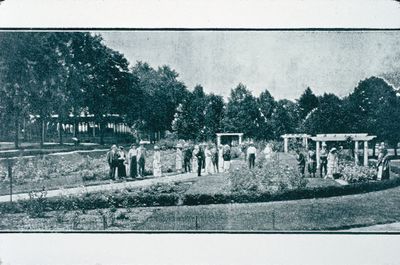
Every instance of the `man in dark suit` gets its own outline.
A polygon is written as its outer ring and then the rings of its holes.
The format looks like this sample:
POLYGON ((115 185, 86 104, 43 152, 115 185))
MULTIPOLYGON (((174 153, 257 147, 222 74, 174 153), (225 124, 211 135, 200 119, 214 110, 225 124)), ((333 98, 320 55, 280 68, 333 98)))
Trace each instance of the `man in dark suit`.
POLYGON ((110 150, 107 154, 107 161, 109 165, 110 169, 109 174, 110 179, 115 180, 115 175, 117 166, 118 158, 117 146, 113 144, 110 150))

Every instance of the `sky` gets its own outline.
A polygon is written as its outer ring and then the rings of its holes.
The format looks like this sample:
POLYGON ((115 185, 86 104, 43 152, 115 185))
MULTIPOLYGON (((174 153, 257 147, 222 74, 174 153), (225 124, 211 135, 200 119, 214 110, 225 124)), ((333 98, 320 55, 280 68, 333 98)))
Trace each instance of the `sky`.
POLYGON ((276 99, 297 99, 308 86, 318 95, 325 93, 334 93, 340 96, 346 96, 356 87, 359 81, 374 75, 379 75, 396 71, 400 71, 400 31, 121 31, 100 32, 106 45, 124 54, 133 66, 138 61, 146 61, 153 67, 164 65, 169 65, 179 73, 179 79, 184 82, 190 90, 197 84, 201 84, 207 92, 211 92, 228 97, 231 89, 242 83, 257 96, 267 88, 276 99))

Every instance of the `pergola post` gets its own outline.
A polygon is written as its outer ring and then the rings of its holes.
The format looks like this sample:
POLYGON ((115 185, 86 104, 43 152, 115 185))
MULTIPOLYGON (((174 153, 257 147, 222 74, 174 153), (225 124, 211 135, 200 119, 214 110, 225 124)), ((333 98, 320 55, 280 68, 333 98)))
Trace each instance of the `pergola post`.
POLYGON ((355 159, 355 163, 357 166, 359 162, 358 160, 359 144, 359 142, 357 141, 355 141, 355 146, 354 155, 355 159))
POLYGON ((307 151, 308 148, 308 137, 305 137, 305 147, 307 151))
POLYGON ((288 138, 286 137, 284 137, 284 152, 287 153, 288 153, 288 138))
POLYGON ((242 143, 242 134, 239 134, 239 145, 243 144, 242 143))
POLYGON ((218 149, 220 147, 221 143, 221 135, 217 134, 217 143, 218 149))
POLYGON ((320 142, 318 141, 316 141, 316 154, 317 168, 319 168, 320 164, 320 154, 319 156, 320 152, 320 142))
POLYGON ((368 141, 364 141, 364 160, 363 162, 364 166, 368 166, 368 141))

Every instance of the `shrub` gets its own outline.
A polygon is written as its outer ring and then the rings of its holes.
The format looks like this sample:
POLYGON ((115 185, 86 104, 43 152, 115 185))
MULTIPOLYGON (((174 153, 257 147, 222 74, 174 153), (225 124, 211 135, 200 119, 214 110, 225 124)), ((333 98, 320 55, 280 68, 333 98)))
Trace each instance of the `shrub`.
POLYGON ((338 167, 339 175, 338 173, 339 178, 340 178, 349 182, 350 183, 361 182, 370 181, 376 179, 377 173, 375 168, 366 166, 355 165, 355 163, 351 161, 347 160, 341 160, 339 164, 339 169, 338 167))

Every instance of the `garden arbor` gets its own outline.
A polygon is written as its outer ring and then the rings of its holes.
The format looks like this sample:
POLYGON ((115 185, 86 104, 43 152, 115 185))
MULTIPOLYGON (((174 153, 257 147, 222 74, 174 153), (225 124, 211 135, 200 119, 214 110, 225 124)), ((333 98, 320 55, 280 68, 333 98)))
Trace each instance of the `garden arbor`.
POLYGON ((320 143, 324 144, 325 142, 330 141, 350 141, 348 140, 354 141, 355 145, 355 160, 356 164, 358 164, 358 160, 359 142, 362 141, 364 142, 364 157, 363 162, 364 166, 368 166, 368 141, 369 141, 375 138, 377 136, 370 136, 366 133, 359 133, 355 134, 318 134, 315 136, 310 138, 316 142, 316 147, 317 167, 318 167, 320 163, 319 155, 320 149, 320 143))
POLYGON ((305 134, 285 134, 281 136, 284 140, 284 152, 287 153, 288 151, 288 143, 289 139, 303 139, 303 144, 307 150, 308 146, 308 139, 309 137, 310 139, 311 135, 305 134))
POLYGON ((218 133, 216 134, 217 136, 217 146, 220 146, 221 144, 221 137, 224 136, 237 136, 239 137, 239 141, 238 142, 240 146, 242 142, 243 133, 218 133))

